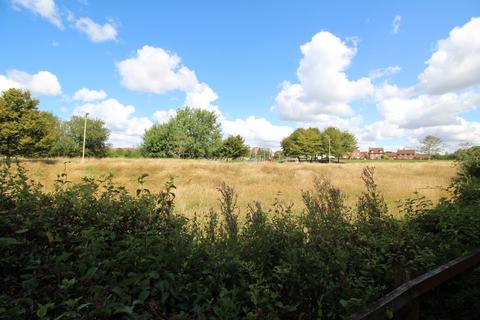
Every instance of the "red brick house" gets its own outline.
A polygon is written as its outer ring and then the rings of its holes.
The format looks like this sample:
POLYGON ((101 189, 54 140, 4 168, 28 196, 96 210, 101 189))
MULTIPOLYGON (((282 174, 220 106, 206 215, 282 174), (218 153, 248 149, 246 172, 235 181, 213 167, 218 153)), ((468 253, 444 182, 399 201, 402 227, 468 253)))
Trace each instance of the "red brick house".
POLYGON ((369 148, 368 154, 368 158, 372 160, 375 160, 382 159, 382 158, 384 154, 384 148, 382 147, 375 147, 373 148, 369 148))
POLYGON ((364 159, 368 158, 368 153, 363 151, 355 150, 350 155, 350 159, 364 159))
POLYGON ((385 155, 388 159, 397 159, 397 154, 396 152, 387 151, 386 150, 385 155))
POLYGON ((415 159, 416 153, 416 151, 415 150, 405 149, 403 150, 398 150, 397 153, 397 159, 415 159))

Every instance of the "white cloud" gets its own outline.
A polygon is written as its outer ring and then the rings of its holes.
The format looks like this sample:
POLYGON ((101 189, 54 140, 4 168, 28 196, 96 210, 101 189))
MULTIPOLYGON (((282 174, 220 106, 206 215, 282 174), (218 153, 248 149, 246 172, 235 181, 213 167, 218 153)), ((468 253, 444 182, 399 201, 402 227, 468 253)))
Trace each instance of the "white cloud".
POLYGON ((437 49, 426 63, 427 67, 419 76, 419 84, 418 89, 423 92, 433 94, 440 94, 468 88, 480 84, 480 18, 476 17, 471 19, 468 23, 460 27, 456 27, 450 31, 448 38, 438 41, 437 45, 437 49))
POLYGON ((172 91, 178 90, 185 93, 185 100, 183 106, 185 106, 213 111, 223 120, 223 116, 218 107, 212 103, 218 99, 217 94, 209 85, 198 80, 194 71, 181 64, 181 59, 177 54, 169 52, 161 48, 148 46, 144 46, 136 52, 136 56, 116 63, 117 68, 122 78, 121 83, 130 90, 160 94, 172 91))
POLYGON ((73 97, 73 100, 87 101, 92 101, 105 99, 107 96, 106 92, 103 90, 99 90, 99 91, 86 88, 82 88, 75 92, 75 93, 73 97))
POLYGON ((59 12, 54 0, 12 0, 12 4, 14 8, 24 8, 29 10, 37 14, 46 19, 58 28, 63 29, 63 26, 59 12))
POLYGON ((10 88, 28 89, 34 94, 40 95, 55 96, 61 94, 61 87, 59 81, 55 75, 47 71, 41 71, 35 74, 30 74, 26 72, 17 70, 12 70, 7 72, 6 76, 0 75, 0 91, 4 91, 10 88))
POLYGON ((73 112, 76 115, 84 115, 86 111, 89 113, 91 118, 97 118, 104 121, 111 134, 109 142, 118 147, 124 147, 137 145, 141 142, 141 138, 146 129, 150 128, 153 124, 151 120, 145 117, 134 117, 135 108, 130 105, 125 106, 115 99, 111 98, 108 99, 93 103, 89 103, 76 107, 73 112))
POLYGON ((331 33, 323 31, 313 36, 311 41, 301 46, 301 50, 304 55, 297 71, 299 83, 284 82, 281 91, 277 96, 275 109, 283 119, 301 121, 313 121, 325 114, 330 115, 345 116, 354 114, 349 104, 353 100, 367 96, 373 92, 373 86, 369 78, 361 78, 357 80, 349 80, 345 72, 356 52, 356 46, 350 47, 340 39, 331 33))
POLYGON ((117 31, 115 26, 112 22, 108 22, 103 25, 98 24, 91 19, 87 17, 77 19, 75 24, 76 28, 81 32, 85 33, 92 42, 102 42, 112 40, 116 40, 117 35, 117 31))
POLYGON ((399 32, 399 27, 400 29, 402 17, 398 15, 396 15, 393 20, 392 23, 392 31, 395 35, 396 34, 399 32))
POLYGON ((384 120, 403 128, 415 128, 439 126, 443 125, 458 124, 458 119, 457 114, 463 112, 470 111, 480 104, 480 93, 468 92, 462 94, 450 93, 438 96, 427 95, 423 95, 413 98, 404 98, 394 97, 380 101, 378 106, 384 120))
POLYGON ((397 66, 389 66, 385 68, 381 68, 373 70, 370 72, 368 77, 372 80, 374 80, 390 76, 397 73, 401 71, 401 67, 397 66))
POLYGON ((158 110, 154 112, 154 117, 159 124, 167 122, 169 119, 176 116, 176 110, 174 109, 170 109, 166 110, 158 110))
POLYGON ((280 148, 280 144, 281 140, 292 133, 293 129, 287 126, 277 126, 263 118, 256 118, 255 116, 251 116, 245 119, 227 120, 222 120, 222 127, 225 133, 229 135, 240 135, 245 138, 247 145, 254 146, 268 147, 275 150, 280 148))
POLYGON ((159 94, 174 90, 179 90, 187 92, 193 89, 198 82, 195 72, 182 65, 180 57, 174 53, 170 53, 161 48, 147 46, 143 46, 137 53, 135 57, 121 61, 116 64, 122 78, 121 83, 130 90, 155 93, 159 94))

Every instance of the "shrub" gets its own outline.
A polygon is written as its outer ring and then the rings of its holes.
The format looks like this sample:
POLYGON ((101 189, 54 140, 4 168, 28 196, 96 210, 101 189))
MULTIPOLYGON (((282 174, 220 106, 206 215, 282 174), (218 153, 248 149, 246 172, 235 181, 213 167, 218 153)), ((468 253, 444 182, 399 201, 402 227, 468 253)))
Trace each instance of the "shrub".
POLYGON ((313 189, 303 192, 305 207, 302 212, 294 212, 293 207, 276 201, 270 209, 252 201, 243 222, 239 217, 236 191, 226 184, 220 186, 219 210, 213 209, 203 218, 195 217, 189 220, 174 211, 175 187, 173 180, 166 181, 164 190, 155 195, 142 186, 147 175, 140 176, 138 191, 133 195, 113 183, 111 175, 100 179, 86 178, 79 184, 69 182, 67 172, 59 174, 54 192, 44 193, 39 184, 29 181, 23 167, 6 160, 0 171, 0 270, 3 278, 0 287, 0 319, 191 319, 267 318, 272 319, 317 318, 338 319, 373 301, 407 280, 480 245, 480 215, 475 197, 462 195, 464 179, 457 183, 457 198, 430 209, 419 196, 405 201, 403 207, 408 213, 403 220, 393 218, 386 212, 383 200, 373 180, 373 169, 365 169, 363 176, 367 191, 360 196, 358 210, 346 206, 341 192, 325 177, 316 178, 313 189))

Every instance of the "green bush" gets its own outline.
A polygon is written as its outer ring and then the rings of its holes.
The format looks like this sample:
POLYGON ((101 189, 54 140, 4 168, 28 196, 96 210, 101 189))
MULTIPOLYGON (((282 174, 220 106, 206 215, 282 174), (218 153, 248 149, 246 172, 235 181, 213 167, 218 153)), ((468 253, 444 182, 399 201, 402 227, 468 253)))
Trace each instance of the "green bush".
POLYGON ((219 187, 220 203, 218 210, 213 209, 203 218, 195 217, 189 220, 174 211, 175 186, 172 180, 166 181, 164 190, 156 194, 142 187, 146 175, 139 178, 139 187, 134 196, 113 183, 111 176, 100 179, 85 178, 80 184, 69 183, 67 173, 59 174, 54 192, 44 193, 39 185, 29 180, 22 167, 7 160, 0 171, 0 270, 2 277, 0 288, 0 319, 266 319, 338 319, 375 300, 405 281, 480 245, 480 213, 473 195, 460 201, 444 202, 433 210, 420 198, 411 199, 401 204, 408 214, 404 220, 395 219, 386 212, 383 199, 373 180, 373 168, 366 169, 363 175, 367 190, 360 197, 357 209, 346 207, 344 195, 323 176, 316 179, 313 190, 303 192, 305 207, 301 212, 294 212, 293 207, 277 201, 267 210, 259 202, 252 202, 243 222, 239 218, 235 190, 225 184, 219 187))

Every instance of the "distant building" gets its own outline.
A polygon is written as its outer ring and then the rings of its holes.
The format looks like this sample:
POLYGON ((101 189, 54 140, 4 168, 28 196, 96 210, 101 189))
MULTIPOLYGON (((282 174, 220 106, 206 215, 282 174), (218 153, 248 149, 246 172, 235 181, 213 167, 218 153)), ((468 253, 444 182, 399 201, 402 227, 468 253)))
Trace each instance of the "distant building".
POLYGON ((260 153, 261 149, 260 147, 253 147, 251 148, 250 149, 250 153, 253 155, 258 155, 256 154, 260 153))
POLYGON ((385 155, 388 159, 397 159, 397 154, 396 152, 387 151, 386 150, 385 155))
POLYGON ((398 150, 397 153, 397 159, 415 159, 415 155, 416 151, 411 149, 405 149, 401 150, 398 150))
POLYGON ((350 155, 350 159, 364 159, 368 158, 368 153, 364 151, 354 150, 350 155))
POLYGON ((384 155, 384 148, 382 147, 372 147, 374 148, 369 148, 368 154, 368 158, 371 160, 377 160, 382 159, 382 158, 384 155))
POLYGON ((424 160, 429 159, 429 155, 427 154, 416 153, 416 150, 410 149, 405 149, 401 150, 398 150, 397 153, 397 159, 411 159, 411 160, 415 159, 424 160))

